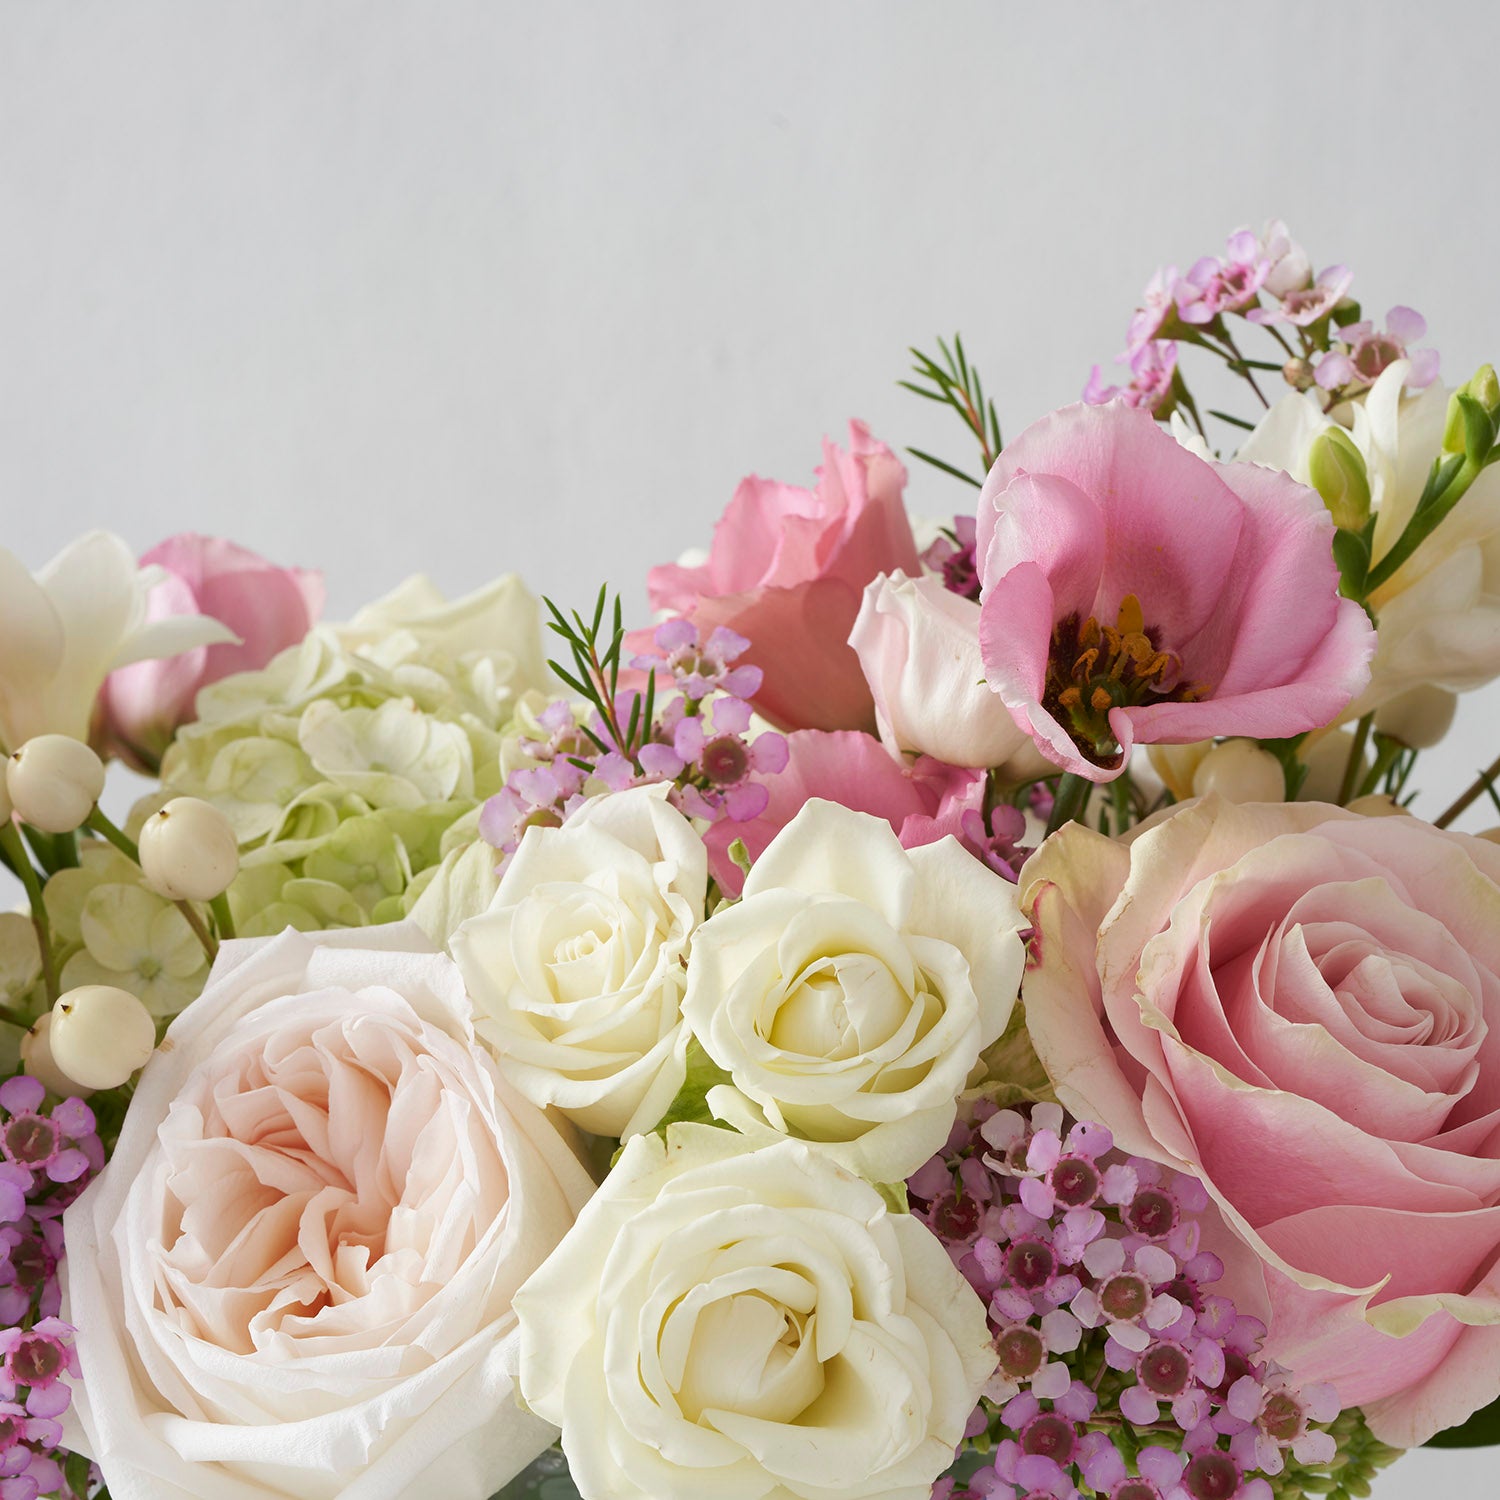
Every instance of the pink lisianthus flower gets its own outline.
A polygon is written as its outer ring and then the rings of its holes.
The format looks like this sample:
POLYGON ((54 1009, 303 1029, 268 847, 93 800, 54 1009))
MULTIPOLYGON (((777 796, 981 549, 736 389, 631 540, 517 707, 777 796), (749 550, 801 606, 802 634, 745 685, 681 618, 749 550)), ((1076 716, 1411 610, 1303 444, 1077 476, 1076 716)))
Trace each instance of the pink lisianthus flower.
POLYGON ((100 693, 105 733, 110 747, 132 764, 149 767, 158 761, 179 725, 192 720, 198 690, 233 673, 262 668, 281 651, 300 642, 320 616, 326 595, 320 573, 280 567, 226 539, 186 533, 165 540, 141 557, 142 566, 157 565, 168 575, 150 591, 147 608, 149 620, 199 614, 220 620, 240 637, 239 642, 203 646, 165 659, 136 662, 110 673, 100 693))
POLYGON ((1407 389, 1423 389, 1437 379, 1440 368, 1440 352, 1434 349, 1412 350, 1411 346, 1427 335, 1426 320, 1412 308, 1400 306, 1388 310, 1384 331, 1377 331, 1372 321, 1357 322, 1341 330, 1341 342, 1323 356, 1316 368, 1316 381, 1325 391, 1351 387, 1362 389, 1373 384, 1382 372, 1398 360, 1407 359, 1410 365, 1405 384, 1407 389))
POLYGON ((711 873, 725 891, 737 896, 745 878, 727 852, 738 839, 754 860, 810 800, 820 798, 887 820, 906 848, 918 847, 951 835, 964 842, 963 815, 982 808, 985 778, 982 772, 950 766, 925 756, 908 765, 896 760, 875 737, 862 732, 801 730, 786 735, 786 765, 765 782, 769 799, 758 816, 743 822, 719 821, 706 831, 711 873))
POLYGON ((1363 609, 1339 596, 1329 511, 1316 493, 1279 472, 1248 464, 1212 464, 1187 451, 1143 412, 1117 404, 1067 407, 1037 422, 1004 450, 982 489, 977 519, 982 581, 980 643, 987 682, 1047 759, 1096 782, 1118 776, 1135 742, 1188 743, 1218 735, 1281 738, 1328 724, 1366 684, 1376 636, 1363 609))
POLYGON ((702 566, 660 565, 647 576, 652 608, 691 619, 705 638, 722 626, 752 641, 751 659, 765 674, 754 707, 778 728, 859 729, 874 727, 874 703, 856 655, 846 643, 867 584, 883 572, 919 573, 918 554, 902 499, 906 473, 898 458, 860 422, 851 422, 848 452, 827 441, 816 488, 809 490, 755 477, 744 479, 716 528, 709 557, 702 566))

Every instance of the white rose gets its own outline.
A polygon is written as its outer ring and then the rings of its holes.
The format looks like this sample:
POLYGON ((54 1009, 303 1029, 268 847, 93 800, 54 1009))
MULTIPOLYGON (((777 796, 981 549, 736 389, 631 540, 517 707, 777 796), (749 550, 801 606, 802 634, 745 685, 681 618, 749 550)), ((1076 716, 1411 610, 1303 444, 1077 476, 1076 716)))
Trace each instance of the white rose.
POLYGON ((95 1457, 116 1500, 385 1500, 418 1494, 484 1500, 548 1446, 552 1430, 517 1405, 514 1386, 520 1343, 511 1296, 563 1236, 593 1185, 547 1117, 509 1091, 473 1038, 459 972, 410 926, 226 944, 203 996, 180 1018, 142 1075, 112 1161, 66 1214, 67 1302, 83 1373, 74 1395, 82 1430, 68 1441, 95 1457))
POLYGON ((741 903, 716 913, 695 936, 682 1009, 690 1029, 735 1087, 714 1087, 707 1100, 716 1115, 751 1131, 765 1127, 838 1147, 839 1159, 873 1181, 904 1180, 943 1145, 956 1115, 956 1101, 983 1049, 1002 1035, 1017 996, 1024 964, 1023 925, 1013 887, 948 838, 907 852, 884 820, 812 799, 779 834, 750 870, 741 903))
POLYGON ((494 1045, 503 1072, 533 1103, 556 1106, 580 1127, 595 1134, 623 1138, 656 1125, 685 1078, 686 1039, 680 1012, 689 946, 705 912, 707 849, 689 821, 667 803, 663 786, 633 789, 587 802, 563 827, 528 829, 486 913, 461 925, 451 945, 475 1002, 479 1033, 494 1045))
POLYGON ((572 1473, 583 1496, 661 1500, 827 1500, 927 1500, 933 1480, 950 1464, 980 1390, 996 1365, 982 1305, 930 1231, 911 1216, 889 1213, 877 1192, 817 1149, 787 1139, 755 1150, 732 1132, 701 1126, 673 1126, 666 1137, 636 1137, 564 1242, 514 1298, 521 1320, 521 1388, 533 1410, 560 1426, 572 1473))
POLYGON ((919 753, 962 767, 998 767, 1032 742, 1031 735, 1019 728, 997 694, 986 686, 978 636, 980 605, 953 593, 936 577, 912 578, 899 572, 877 578, 867 586, 848 644, 856 651, 872 693, 881 739, 893 753, 919 753))

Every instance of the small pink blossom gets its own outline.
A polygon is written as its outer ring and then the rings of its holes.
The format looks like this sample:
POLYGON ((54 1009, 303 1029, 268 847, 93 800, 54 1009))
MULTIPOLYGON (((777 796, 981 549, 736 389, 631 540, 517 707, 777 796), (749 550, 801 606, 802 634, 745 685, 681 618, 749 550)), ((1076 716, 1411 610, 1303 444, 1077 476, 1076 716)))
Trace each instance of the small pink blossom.
POLYGON ((1168 266, 1158 269, 1144 290, 1141 305, 1132 316, 1128 330, 1124 359, 1131 360, 1145 348, 1159 339, 1163 330, 1176 313, 1174 290, 1180 278, 1177 266, 1168 266))
POLYGON ((987 682, 1043 755, 1068 771, 1102 782, 1119 775, 1135 742, 1187 743, 1218 735, 1282 738, 1329 723, 1367 683, 1376 636, 1362 607, 1342 597, 1332 553, 1333 523, 1320 496, 1283 473, 1249 464, 1214 464, 1193 455, 1141 411, 1117 404, 1067 407, 1039 421, 1008 446, 984 483, 977 520, 983 584, 979 638, 987 682))
POLYGON ((1372 321, 1357 322, 1341 330, 1341 341, 1317 362, 1316 383, 1325 390, 1363 389, 1372 384, 1386 368, 1404 358, 1411 362, 1404 385, 1409 389, 1423 389, 1438 378, 1441 354, 1433 348, 1414 350, 1410 347, 1426 335, 1426 320, 1412 308, 1397 306, 1388 311, 1384 331, 1377 331, 1372 321))
POLYGON ((1254 302, 1271 268, 1257 237, 1250 230, 1240 230, 1229 237, 1227 258, 1205 257, 1195 263, 1172 290, 1181 322, 1193 325, 1207 324, 1225 311, 1240 311, 1254 302))
POLYGON ((1281 298, 1278 306, 1253 308, 1246 314, 1249 321, 1265 325, 1283 323, 1301 327, 1308 327, 1329 315, 1346 296, 1353 281, 1353 273, 1345 266, 1337 265, 1324 269, 1312 286, 1287 291, 1281 298))

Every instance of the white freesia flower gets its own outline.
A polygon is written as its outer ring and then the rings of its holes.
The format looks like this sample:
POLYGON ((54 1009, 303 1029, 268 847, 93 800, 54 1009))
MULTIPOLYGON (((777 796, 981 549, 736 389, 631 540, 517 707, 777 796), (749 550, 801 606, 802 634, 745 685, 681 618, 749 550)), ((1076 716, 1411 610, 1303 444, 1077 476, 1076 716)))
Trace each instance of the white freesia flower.
POLYGON ((629 790, 588 802, 561 828, 530 828, 507 866, 487 913, 462 925, 451 945, 475 1002, 479 1033, 496 1048, 500 1068, 533 1103, 556 1106, 580 1127, 598 1135, 624 1137, 655 1126, 685 1078, 686 1040, 680 1016, 687 954, 706 907, 707 861, 705 845, 688 820, 667 803, 663 785, 629 790))
POLYGON ((140 568, 132 551, 118 536, 95 531, 72 543, 34 575, 9 551, 0 546, 0 680, 0 744, 12 751, 37 734, 56 733, 86 741, 99 689, 113 669, 142 660, 171 656, 196 647, 238 639, 222 622, 199 614, 147 620, 147 594, 164 575, 160 568, 140 568))
POLYGON ((553 1431, 515 1401, 519 1334, 511 1297, 563 1237, 594 1186, 552 1122, 509 1090, 473 1037, 461 976, 411 927, 226 944, 204 995, 182 1016, 143 1073, 112 1160, 65 1216, 69 1316, 82 1368, 68 1443, 95 1457, 116 1500, 485 1500, 548 1445, 553 1431))
POLYGON ((756 862, 745 882, 743 901, 716 913, 694 936, 683 1009, 689 1028, 733 1084, 712 1089, 708 1104, 719 1117, 753 1130, 770 1128, 827 1144, 843 1161, 873 1181, 902 1181, 943 1145, 956 1115, 956 1101, 983 1049, 1002 1035, 1016 999, 1025 959, 1014 888, 949 838, 907 852, 885 821, 814 799, 786 826, 756 862))
POLYGON ((672 1126, 666 1138, 636 1137, 564 1242, 514 1297, 521 1322, 521 1388, 533 1411, 562 1427, 564 1448, 581 1494, 613 1500, 795 1500, 923 1500, 952 1457, 981 1388, 996 1364, 982 1305, 930 1231, 910 1215, 889 1213, 877 1192, 816 1148, 785 1139, 755 1150, 732 1132, 701 1126, 672 1126))
MULTIPOLYGON (((1378 620, 1378 644, 1369 687, 1340 717, 1351 720, 1418 686, 1432 685, 1461 693, 1500 676, 1500 469, 1483 471, 1450 514, 1370 600, 1378 620)), ((1408 397, 1402 394, 1409 363, 1399 360, 1382 373, 1364 399, 1349 407, 1349 435, 1365 460, 1376 520, 1371 555, 1377 564, 1401 536, 1419 501, 1434 459, 1440 455, 1450 391, 1436 384, 1408 397)), ((1275 404, 1241 448, 1237 458, 1285 470, 1302 483, 1308 481, 1308 454, 1314 440, 1334 423, 1311 394, 1290 394, 1275 404)))

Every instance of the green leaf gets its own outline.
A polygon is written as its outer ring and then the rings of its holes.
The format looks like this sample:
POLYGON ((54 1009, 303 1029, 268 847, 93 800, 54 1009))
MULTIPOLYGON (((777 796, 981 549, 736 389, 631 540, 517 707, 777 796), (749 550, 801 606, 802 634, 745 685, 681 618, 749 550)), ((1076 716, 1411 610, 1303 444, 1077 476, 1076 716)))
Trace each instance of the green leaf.
POLYGON ((1464 1448, 1488 1446, 1500 1444, 1500 1398, 1475 1412, 1465 1422, 1436 1434, 1425 1446, 1437 1448, 1464 1448))
POLYGON ((687 1070, 684 1082, 665 1113, 654 1129, 663 1133, 669 1125, 686 1122, 715 1125, 719 1123, 706 1105, 706 1093, 714 1086, 732 1082, 730 1075, 713 1062, 695 1036, 689 1040, 686 1061, 687 1070))
POLYGON ((877 1183, 873 1185, 892 1213, 909 1213, 907 1189, 903 1181, 893 1183, 877 1183))
POLYGON ((977 488, 982 488, 982 481, 939 458, 913 447, 908 447, 907 451, 914 457, 977 488))
POLYGON ((80 1453, 69 1452, 63 1466, 64 1479, 69 1491, 80 1500, 88 1495, 90 1462, 86 1456, 80 1453))

